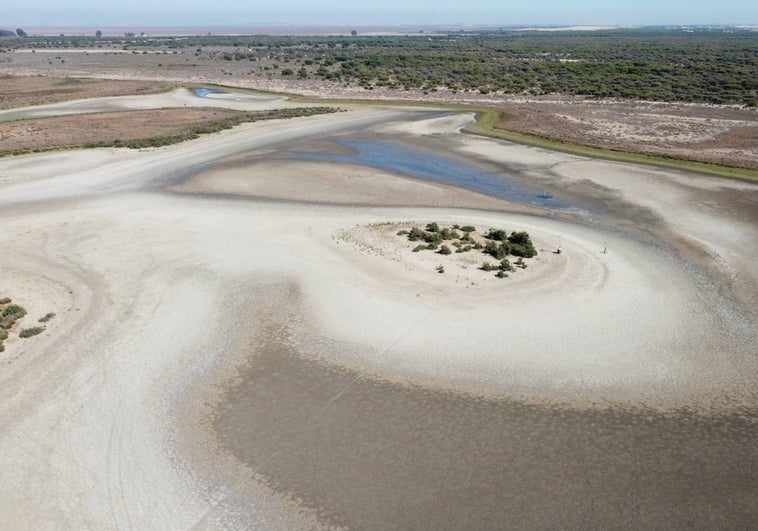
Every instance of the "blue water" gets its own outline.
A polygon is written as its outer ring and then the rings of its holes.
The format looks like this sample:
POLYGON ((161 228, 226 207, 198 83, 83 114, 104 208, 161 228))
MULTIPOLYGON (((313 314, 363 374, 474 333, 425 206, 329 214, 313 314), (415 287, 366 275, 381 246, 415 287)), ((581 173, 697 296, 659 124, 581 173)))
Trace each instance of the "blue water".
POLYGON ((199 97, 206 97, 210 94, 219 94, 223 93, 223 91, 215 89, 210 88, 206 88, 202 87, 204 88, 198 88, 194 89, 195 94, 199 97))
POLYGON ((339 139, 337 143, 350 149, 352 154, 344 154, 317 152, 295 152, 290 157, 305 160, 351 163, 368 166, 415 178, 456 186, 506 200, 553 209, 564 210, 571 206, 562 202, 541 190, 532 190, 508 180, 507 175, 484 171, 476 167, 451 158, 435 155, 390 141, 362 141, 339 139))

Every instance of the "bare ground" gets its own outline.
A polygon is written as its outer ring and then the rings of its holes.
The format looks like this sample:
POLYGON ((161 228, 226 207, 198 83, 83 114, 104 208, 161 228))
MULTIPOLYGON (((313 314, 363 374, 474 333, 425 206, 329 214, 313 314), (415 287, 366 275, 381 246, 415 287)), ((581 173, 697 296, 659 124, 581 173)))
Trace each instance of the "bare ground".
POLYGON ((237 111, 211 108, 180 108, 114 112, 65 116, 7 122, 0 122, 0 154, 35 150, 44 151, 52 149, 72 147, 81 147, 91 144, 129 143, 130 141, 187 134, 200 123, 218 122, 239 114, 237 111))
POLYGON ((160 81, 136 80, 102 80, 61 77, 26 76, 22 77, 5 75, 0 77, 0 109, 7 109, 87 98, 130 95, 149 94, 163 92, 171 89, 171 84, 160 81))
POLYGON ((569 103, 565 102, 529 102, 503 105, 504 115, 497 127, 502 129, 596 147, 690 160, 701 162, 758 169, 758 118, 753 111, 727 107, 639 102, 585 102, 569 103))

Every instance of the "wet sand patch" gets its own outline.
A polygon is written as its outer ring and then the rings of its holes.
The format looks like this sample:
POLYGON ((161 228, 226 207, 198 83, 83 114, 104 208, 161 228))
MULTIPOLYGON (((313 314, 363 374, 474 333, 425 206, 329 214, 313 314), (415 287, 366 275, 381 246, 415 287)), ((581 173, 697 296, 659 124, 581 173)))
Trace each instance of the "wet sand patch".
MULTIPOLYGON (((698 527, 746 528, 758 518, 753 501, 758 490, 754 441, 758 434, 755 410, 703 418, 684 409, 666 414, 645 410, 610 409, 586 411, 532 406, 506 400, 485 400, 470 396, 383 381, 366 374, 326 364, 300 354, 277 318, 269 322, 252 349, 250 361, 225 393, 223 410, 218 410, 214 425, 221 443, 267 485, 322 515, 324 524, 376 529, 529 528, 633 527, 642 528, 698 527)), ((321 348, 337 348, 326 341, 321 348)))
POLYGON ((365 205, 455 207, 485 208, 495 210, 513 210, 532 211, 536 210, 496 198, 440 184, 411 179, 380 170, 352 164, 290 160, 264 160, 238 165, 224 165, 201 172, 170 190, 181 193, 226 194, 237 196, 301 202, 332 204, 365 205))

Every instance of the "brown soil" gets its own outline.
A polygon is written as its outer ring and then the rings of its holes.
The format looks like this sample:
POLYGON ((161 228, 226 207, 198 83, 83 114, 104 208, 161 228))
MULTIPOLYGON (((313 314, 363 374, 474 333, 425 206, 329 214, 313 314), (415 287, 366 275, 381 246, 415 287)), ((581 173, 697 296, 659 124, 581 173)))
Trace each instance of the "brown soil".
POLYGON ((99 145, 113 143, 117 141, 125 145, 130 141, 186 134, 201 123, 211 121, 216 122, 237 115, 237 111, 209 108, 181 108, 115 112, 77 115, 6 122, 0 122, 0 154, 33 150, 46 150, 86 145, 95 143, 99 145))
POLYGON ((504 115, 496 127, 511 131, 597 147, 718 164, 758 169, 758 114, 748 110, 714 106, 636 102, 585 102, 568 104, 564 102, 530 102, 503 105, 504 115))
POLYGON ((0 77, 0 109, 6 109, 53 103, 78 99, 102 97, 160 93, 169 90, 171 84, 165 82, 137 80, 133 81, 84 79, 65 77, 19 77, 6 75, 0 77))

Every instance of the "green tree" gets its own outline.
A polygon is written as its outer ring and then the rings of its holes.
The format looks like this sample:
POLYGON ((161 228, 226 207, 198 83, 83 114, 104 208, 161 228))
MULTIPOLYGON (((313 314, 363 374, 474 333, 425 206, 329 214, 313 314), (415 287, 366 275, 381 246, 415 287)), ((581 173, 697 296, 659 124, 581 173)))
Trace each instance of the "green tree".
POLYGON ((507 232, 503 230, 490 229, 488 233, 484 236, 490 240, 501 241, 507 241, 507 232))

